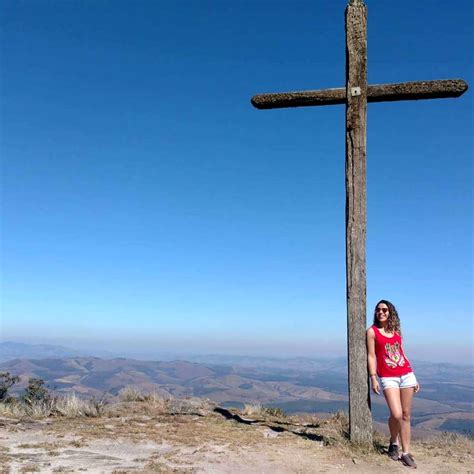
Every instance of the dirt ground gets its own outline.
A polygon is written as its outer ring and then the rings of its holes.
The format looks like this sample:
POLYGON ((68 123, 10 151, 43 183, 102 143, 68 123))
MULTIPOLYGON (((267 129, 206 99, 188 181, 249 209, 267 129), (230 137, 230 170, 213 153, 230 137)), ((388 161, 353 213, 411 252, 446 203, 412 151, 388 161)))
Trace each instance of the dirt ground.
MULTIPOLYGON (((98 418, 64 418, 28 419, 0 418, 0 461, 2 473, 42 472, 46 473, 61 472, 113 473, 144 472, 213 473, 253 473, 380 472, 386 470, 405 473, 408 468, 391 460, 379 450, 368 452, 351 448, 349 444, 339 439, 337 423, 303 421, 294 419, 250 421, 212 412, 203 416, 192 414, 145 414, 132 409, 98 418)), ((474 472, 474 441, 453 437, 435 441, 417 441, 412 449, 419 467, 417 472, 436 473, 474 472)))

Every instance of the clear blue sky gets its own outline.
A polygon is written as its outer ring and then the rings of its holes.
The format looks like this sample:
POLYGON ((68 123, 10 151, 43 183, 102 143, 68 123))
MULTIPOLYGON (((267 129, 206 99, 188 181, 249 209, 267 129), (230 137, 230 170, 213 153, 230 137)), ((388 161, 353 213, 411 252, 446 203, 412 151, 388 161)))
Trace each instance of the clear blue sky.
MULTIPOLYGON (((235 1, 1 1, 1 34, 2 284, 2 340, 54 342, 76 347, 85 344, 149 351, 165 350, 314 356, 344 354, 346 336, 344 231, 344 106, 267 111, 256 111, 248 100, 256 93, 344 86, 345 77, 344 0, 291 2, 235 1)), ((425 360, 472 362, 473 328, 473 193, 473 90, 458 99, 368 105, 368 234, 367 243, 368 319, 378 298, 391 299, 400 311, 408 355, 425 360)), ((472 1, 368 1, 368 74, 370 83, 463 78, 473 87, 473 10, 472 1)))

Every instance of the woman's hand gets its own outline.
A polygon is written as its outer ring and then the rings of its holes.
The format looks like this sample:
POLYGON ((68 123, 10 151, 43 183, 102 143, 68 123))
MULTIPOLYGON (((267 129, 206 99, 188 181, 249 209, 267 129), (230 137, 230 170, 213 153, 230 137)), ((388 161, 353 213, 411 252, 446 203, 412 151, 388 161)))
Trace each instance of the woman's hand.
POLYGON ((378 380, 374 377, 371 378, 372 391, 377 394, 380 394, 380 386, 378 380))
POLYGON ((420 386, 418 382, 417 384, 414 388, 414 393, 418 393, 420 390, 420 386))

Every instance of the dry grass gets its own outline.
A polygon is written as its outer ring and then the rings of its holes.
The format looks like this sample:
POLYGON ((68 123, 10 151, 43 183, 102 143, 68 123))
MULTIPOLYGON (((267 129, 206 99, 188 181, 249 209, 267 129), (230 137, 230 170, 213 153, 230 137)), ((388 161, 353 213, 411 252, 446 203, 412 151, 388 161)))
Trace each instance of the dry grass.
POLYGON ((74 393, 71 395, 57 399, 55 409, 63 416, 72 418, 73 417, 79 417, 83 416, 94 417, 99 417, 103 415, 104 411, 104 407, 106 403, 104 399, 93 399, 85 400, 78 398, 74 393))
POLYGON ((444 449, 452 447, 456 448, 473 450, 474 446, 474 439, 463 436, 462 435, 450 432, 442 432, 440 434, 419 443, 422 445, 426 445, 431 447, 442 448, 444 449))
POLYGON ((332 446, 346 450, 351 447, 349 436, 349 422, 347 414, 341 411, 339 411, 328 418, 323 420, 312 419, 312 429, 308 430, 309 433, 320 437, 324 445, 328 446, 332 446))
POLYGON ((419 451, 429 452, 432 457, 448 457, 452 460, 462 463, 469 461, 474 451, 474 439, 463 436, 455 433, 448 432, 444 432, 433 437, 417 441, 416 446, 419 451))
POLYGON ((172 473, 176 473, 183 474, 196 472, 191 468, 174 467, 170 467, 169 464, 158 461, 152 460, 147 463, 145 467, 145 472, 164 473, 168 474, 172 473))
POLYGON ((25 465, 27 466, 23 466, 20 470, 21 473, 28 473, 35 472, 39 472, 41 471, 40 467, 39 467, 35 465, 25 465))
POLYGON ((256 404, 246 404, 244 405, 243 414, 249 416, 257 416, 262 415, 263 405, 258 403, 254 403, 256 404))
POLYGON ((157 392, 141 392, 132 387, 128 387, 120 392, 120 399, 124 402, 116 404, 108 411, 109 415, 120 414, 125 411, 130 414, 167 415, 195 415, 204 416, 210 413, 216 405, 209 400, 195 397, 189 397, 182 399, 178 399, 170 397, 165 397, 161 394, 157 392))
POLYGON ((349 419, 346 413, 342 411, 338 411, 330 417, 328 419, 324 420, 323 424, 331 428, 335 434, 337 438, 345 440, 349 440, 349 419))
POLYGON ((51 416, 62 416, 70 418, 79 417, 99 417, 103 415, 104 409, 106 403, 104 399, 94 399, 84 400, 79 398, 74 393, 66 396, 58 396, 47 400, 35 402, 31 404, 16 400, 12 400, 6 403, 0 403, 0 416, 11 417, 22 417, 41 418, 51 416))
POLYGON ((264 405, 257 403, 255 404, 244 404, 244 408, 242 413, 247 416, 264 417, 264 418, 269 417, 274 417, 283 418, 287 415, 279 408, 269 407, 262 406, 264 405))
POLYGON ((119 395, 121 400, 125 402, 142 402, 146 404, 152 411, 159 411, 166 412, 169 406, 171 398, 166 398, 157 392, 156 391, 148 392, 143 392, 139 390, 132 386, 128 386, 120 391, 119 395))
POLYGON ((44 442, 42 443, 23 443, 18 445, 17 447, 21 449, 44 449, 50 451, 58 448, 62 445, 58 443, 52 443, 44 442))
POLYGON ((8 447, 4 446, 0 446, 0 473, 4 473, 6 474, 10 472, 9 468, 7 467, 9 464, 11 457, 7 454, 12 450, 8 447))
POLYGON ((121 400, 125 402, 142 402, 145 400, 145 396, 141 391, 136 388, 132 386, 128 386, 119 391, 119 395, 121 400))

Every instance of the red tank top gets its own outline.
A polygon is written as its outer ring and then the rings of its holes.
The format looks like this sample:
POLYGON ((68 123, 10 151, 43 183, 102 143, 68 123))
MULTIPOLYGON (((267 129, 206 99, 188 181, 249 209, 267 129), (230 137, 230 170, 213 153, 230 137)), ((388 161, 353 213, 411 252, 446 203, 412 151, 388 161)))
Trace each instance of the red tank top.
POLYGON ((400 335, 396 333, 391 337, 384 336, 374 324, 372 327, 375 335, 375 350, 377 365, 377 375, 380 377, 399 377, 411 372, 412 372, 411 366, 402 349, 402 340, 400 335))

